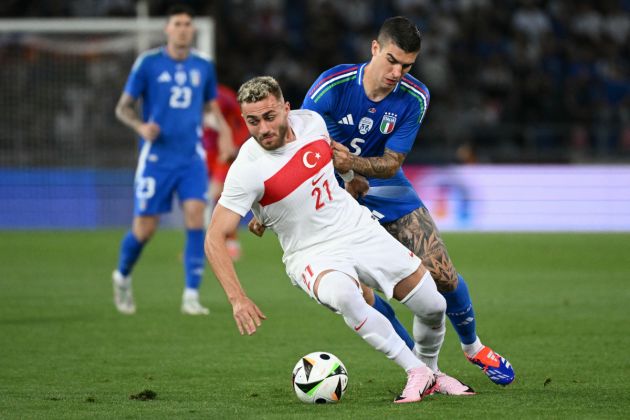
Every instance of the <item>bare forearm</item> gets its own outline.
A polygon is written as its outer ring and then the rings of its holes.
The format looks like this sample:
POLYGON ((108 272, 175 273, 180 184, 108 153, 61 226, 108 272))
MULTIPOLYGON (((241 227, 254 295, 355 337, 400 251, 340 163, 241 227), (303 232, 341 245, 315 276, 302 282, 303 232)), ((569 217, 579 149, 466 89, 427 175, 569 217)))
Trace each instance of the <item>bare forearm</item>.
POLYGON ((396 153, 387 149, 383 156, 373 157, 362 157, 354 156, 352 160, 352 168, 355 172, 368 177, 381 178, 389 178, 393 177, 404 161, 405 155, 400 153, 396 153))
POLYGON ((242 288, 235 271, 233 263, 228 253, 225 243, 225 238, 218 237, 209 231, 206 237, 205 244, 205 251, 207 258, 214 273, 225 292, 228 300, 232 304, 240 298, 246 296, 245 292, 242 288))
POLYGON ((374 157, 368 158, 356 157, 353 161, 352 169, 356 172, 368 177, 385 178, 391 178, 395 173, 395 169, 393 169, 383 157, 374 157))
POLYGON ((140 118, 137 112, 133 106, 125 104, 119 104, 116 108, 116 118, 124 124, 136 132, 143 122, 140 118))
POLYGON ((211 222, 206 235, 204 247, 207 258, 232 307, 233 316, 240 333, 249 335, 254 334, 265 318, 264 314, 258 307, 245 293, 237 277, 232 261, 229 256, 225 245, 227 237, 237 228, 241 218, 240 214, 226 208, 218 203, 214 210, 211 222))

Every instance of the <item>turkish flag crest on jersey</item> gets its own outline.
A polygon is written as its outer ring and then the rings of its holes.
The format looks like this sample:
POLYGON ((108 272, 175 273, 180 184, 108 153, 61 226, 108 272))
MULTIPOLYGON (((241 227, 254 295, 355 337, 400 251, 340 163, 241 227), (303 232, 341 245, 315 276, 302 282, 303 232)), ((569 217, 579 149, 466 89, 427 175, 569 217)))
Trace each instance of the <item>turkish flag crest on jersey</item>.
POLYGON ((315 175, 332 160, 332 151, 329 142, 323 138, 309 143, 298 150, 282 168, 264 182, 265 193, 259 202, 260 206, 266 206, 272 204, 281 200, 290 194, 297 188, 315 175))

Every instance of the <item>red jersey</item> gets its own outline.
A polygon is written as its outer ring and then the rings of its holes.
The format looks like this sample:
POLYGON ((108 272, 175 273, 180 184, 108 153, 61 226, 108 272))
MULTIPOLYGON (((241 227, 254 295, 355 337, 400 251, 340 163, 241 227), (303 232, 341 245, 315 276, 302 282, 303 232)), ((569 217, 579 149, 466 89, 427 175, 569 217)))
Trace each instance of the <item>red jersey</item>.
MULTIPOLYGON (((236 92, 232 89, 224 85, 219 84, 217 88, 217 101, 223 115, 232 132, 233 143, 237 149, 250 137, 246 124, 241 115, 240 105, 237 100, 236 92)), ((218 147, 217 143, 218 137, 218 133, 215 129, 205 126, 203 136, 203 143, 207 156, 207 166, 209 175, 219 181, 223 182, 230 166, 230 162, 218 162, 218 147)))

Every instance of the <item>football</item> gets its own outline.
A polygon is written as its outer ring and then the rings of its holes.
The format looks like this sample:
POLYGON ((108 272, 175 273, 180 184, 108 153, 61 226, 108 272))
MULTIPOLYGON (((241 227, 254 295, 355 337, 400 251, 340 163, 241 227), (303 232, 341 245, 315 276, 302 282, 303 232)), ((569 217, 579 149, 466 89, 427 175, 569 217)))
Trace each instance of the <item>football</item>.
POLYGON ((314 404, 333 403, 340 401, 346 390, 348 381, 347 370, 341 361, 333 354, 326 352, 314 352, 301 357, 294 367, 292 381, 295 393, 302 402, 314 404))

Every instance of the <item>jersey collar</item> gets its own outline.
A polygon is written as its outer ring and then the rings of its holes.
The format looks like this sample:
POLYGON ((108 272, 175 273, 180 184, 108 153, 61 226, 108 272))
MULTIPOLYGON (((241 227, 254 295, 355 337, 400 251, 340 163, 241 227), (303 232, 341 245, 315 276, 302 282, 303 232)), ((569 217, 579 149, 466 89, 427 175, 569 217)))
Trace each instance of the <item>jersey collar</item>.
MULTIPOLYGON (((366 63, 361 64, 357 72, 357 83, 359 86, 363 86, 363 78, 364 70, 366 66, 369 62, 364 62, 366 63)), ((389 93, 397 92, 401 83, 403 78, 401 78, 401 79, 396 85, 394 89, 389 93)))
POLYGON ((178 60, 172 57, 168 54, 167 47, 166 45, 162 45, 160 48, 163 56, 164 57, 175 63, 180 64, 184 63, 184 62, 188 61, 192 54, 193 49, 191 48, 190 47, 189 52, 186 58, 182 60, 178 60))

